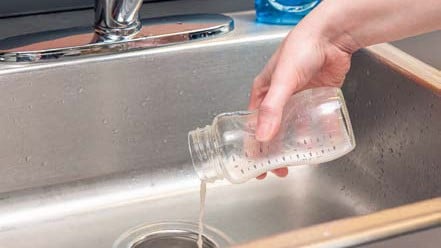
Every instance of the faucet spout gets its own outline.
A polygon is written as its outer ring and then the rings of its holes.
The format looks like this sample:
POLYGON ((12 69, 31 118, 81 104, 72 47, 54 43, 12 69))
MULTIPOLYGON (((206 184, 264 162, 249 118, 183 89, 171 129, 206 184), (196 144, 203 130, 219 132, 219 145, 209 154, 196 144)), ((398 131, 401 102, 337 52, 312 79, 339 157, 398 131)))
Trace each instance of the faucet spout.
POLYGON ((104 40, 123 40, 131 37, 138 33, 141 28, 141 24, 139 14, 139 10, 142 5, 143 0, 95 0, 95 32, 104 40))

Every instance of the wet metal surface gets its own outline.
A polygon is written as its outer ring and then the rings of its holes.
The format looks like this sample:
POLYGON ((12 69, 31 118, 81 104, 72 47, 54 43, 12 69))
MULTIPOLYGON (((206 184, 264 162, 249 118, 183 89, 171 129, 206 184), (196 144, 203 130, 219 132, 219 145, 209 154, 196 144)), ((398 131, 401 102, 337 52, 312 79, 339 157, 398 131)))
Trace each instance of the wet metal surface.
MULTIPOLYGON (((197 221, 199 205, 198 180, 190 163, 187 148, 187 132, 195 127, 210 123, 214 114, 246 108, 251 82, 289 29, 255 24, 251 14, 235 15, 236 31, 220 39, 175 47, 132 53, 128 55, 24 68, 0 68, 0 159, 0 247, 109 247, 122 233, 137 225, 167 220, 197 221)), ((291 168, 287 179, 270 178, 262 182, 252 181, 242 185, 219 184, 209 187, 207 195, 206 220, 208 224, 220 230, 238 243, 318 223, 367 213, 441 195, 440 139, 441 129, 441 103, 439 97, 378 62, 363 51, 354 56, 352 68, 343 88, 357 141, 357 148, 347 156, 326 165, 291 168)))

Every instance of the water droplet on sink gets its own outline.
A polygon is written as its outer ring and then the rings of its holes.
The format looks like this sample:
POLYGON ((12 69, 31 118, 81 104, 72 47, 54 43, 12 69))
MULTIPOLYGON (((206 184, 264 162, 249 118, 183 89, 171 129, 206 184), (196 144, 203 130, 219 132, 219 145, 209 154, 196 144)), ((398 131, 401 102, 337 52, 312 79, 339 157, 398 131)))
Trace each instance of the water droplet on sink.
POLYGON ((28 163, 31 161, 31 156, 26 156, 25 158, 25 162, 28 163))
POLYGON ((114 129, 113 128, 112 133, 115 134, 119 133, 119 130, 118 129, 114 129))
POLYGON ((47 161, 43 161, 41 164, 41 166, 47 166, 48 164, 48 162, 47 161))
POLYGON ((163 143, 167 143, 169 141, 167 139, 163 139, 163 143))
POLYGON ((80 87, 78 90, 78 93, 81 94, 84 92, 84 88, 80 87))
POLYGON ((395 153, 394 152, 393 148, 389 148, 389 152, 391 153, 395 153))
POLYGON ((140 104, 144 107, 146 107, 148 103, 146 102, 148 101, 144 101, 140 104))
POLYGON ((183 90, 179 91, 179 95, 181 96, 185 93, 182 91, 183 90))
POLYGON ((108 124, 108 120, 107 119, 103 119, 102 122, 105 126, 106 125, 108 124))

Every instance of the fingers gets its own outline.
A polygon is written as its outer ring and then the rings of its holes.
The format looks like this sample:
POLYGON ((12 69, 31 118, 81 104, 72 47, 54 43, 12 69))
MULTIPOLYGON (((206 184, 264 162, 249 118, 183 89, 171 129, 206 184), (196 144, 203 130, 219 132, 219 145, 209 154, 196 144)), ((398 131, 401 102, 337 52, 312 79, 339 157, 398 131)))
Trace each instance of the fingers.
POLYGON ((286 167, 282 167, 284 168, 280 168, 272 170, 273 173, 279 177, 286 177, 288 174, 288 168, 286 167))
MULTIPOLYGON (((274 173, 277 176, 282 178, 287 176, 288 174, 288 168, 286 167, 281 168, 275 169, 270 172, 274 173)), ((255 178, 259 179, 257 180, 261 180, 265 178, 266 178, 267 174, 268 173, 264 173, 255 178)))
POLYGON ((255 178, 259 179, 257 180, 261 180, 265 178, 266 178, 267 174, 268 173, 264 173, 255 178))

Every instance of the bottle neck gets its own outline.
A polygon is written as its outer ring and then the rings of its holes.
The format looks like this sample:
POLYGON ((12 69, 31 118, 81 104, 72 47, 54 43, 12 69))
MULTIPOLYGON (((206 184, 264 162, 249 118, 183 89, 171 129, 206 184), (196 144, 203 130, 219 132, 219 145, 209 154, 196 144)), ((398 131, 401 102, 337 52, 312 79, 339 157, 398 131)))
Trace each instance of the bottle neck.
POLYGON ((219 179, 223 179, 222 166, 220 154, 216 145, 216 138, 212 126, 208 125, 208 126, 194 130, 189 132, 188 137, 188 144, 191 157, 194 168, 198 175, 201 180, 208 182, 213 182, 219 179))

